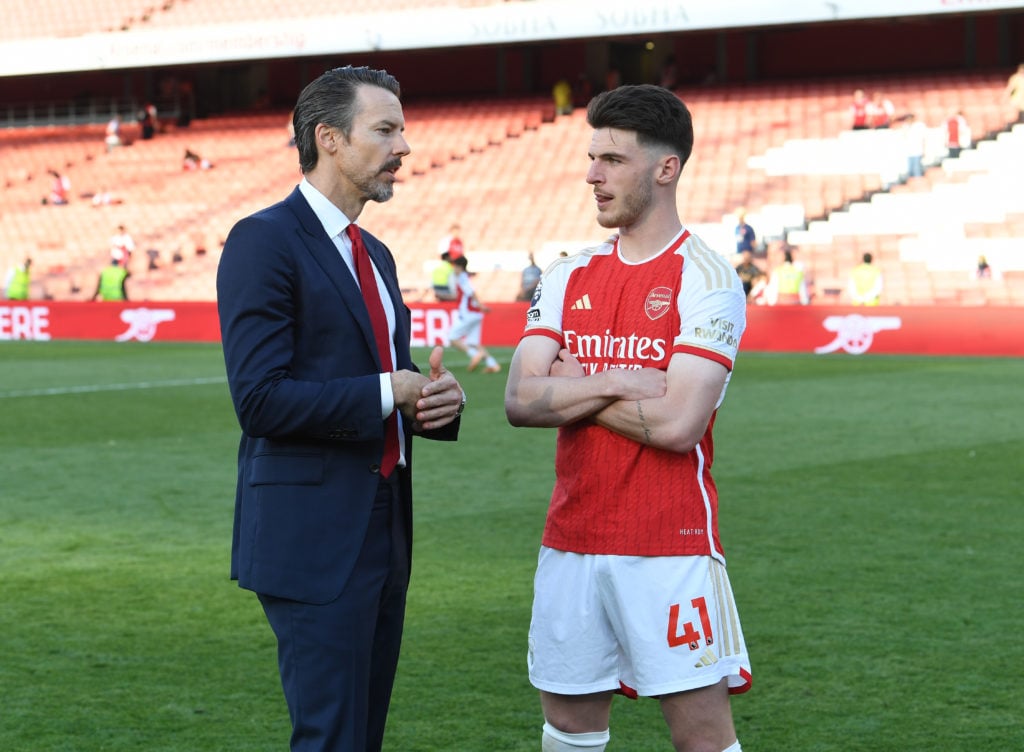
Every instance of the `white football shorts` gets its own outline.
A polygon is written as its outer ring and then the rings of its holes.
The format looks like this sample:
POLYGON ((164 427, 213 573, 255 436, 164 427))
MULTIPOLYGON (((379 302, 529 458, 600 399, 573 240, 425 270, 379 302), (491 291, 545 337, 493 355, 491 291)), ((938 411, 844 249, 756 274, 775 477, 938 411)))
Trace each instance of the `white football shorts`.
POLYGON ((465 339, 466 344, 477 346, 481 345, 481 338, 483 318, 483 313, 470 312, 468 313, 459 313, 454 319, 449 331, 449 340, 465 339))
POLYGON ((708 556, 646 557, 578 554, 542 547, 539 555, 529 639, 528 663, 529 679, 535 688, 554 693, 572 695, 618 690, 632 696, 652 697, 714 685, 726 677, 732 694, 748 690, 752 679, 749 660, 725 564, 708 556))

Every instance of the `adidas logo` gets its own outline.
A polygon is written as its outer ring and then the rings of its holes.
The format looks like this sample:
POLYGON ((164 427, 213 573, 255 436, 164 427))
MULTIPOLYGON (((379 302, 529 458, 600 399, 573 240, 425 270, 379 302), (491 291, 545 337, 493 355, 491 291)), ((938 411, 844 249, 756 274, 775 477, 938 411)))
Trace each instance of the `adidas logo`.
POLYGON ((572 305, 570 310, 592 310, 591 300, 590 302, 589 294, 586 294, 580 298, 572 305))
POLYGON ((701 668, 706 667, 718 662, 718 657, 708 648, 694 665, 695 668, 701 668))

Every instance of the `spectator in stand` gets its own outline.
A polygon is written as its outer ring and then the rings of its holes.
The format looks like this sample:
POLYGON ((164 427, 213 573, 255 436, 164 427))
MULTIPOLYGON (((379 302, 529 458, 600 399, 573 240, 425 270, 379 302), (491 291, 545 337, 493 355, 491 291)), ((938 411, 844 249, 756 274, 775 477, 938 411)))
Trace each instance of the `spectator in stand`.
POLYGON ((743 285, 744 293, 749 302, 752 298, 752 292, 759 280, 766 276, 764 271, 754 262, 752 250, 743 250, 740 254, 740 260, 735 269, 743 285))
POLYGON ((497 361, 481 343, 484 314, 489 311, 488 307, 480 301, 473 288, 467 268, 468 263, 464 254, 452 260, 455 270, 456 286, 459 304, 457 317, 449 330, 449 340, 452 345, 469 356, 468 370, 472 371, 484 362, 483 373, 495 373, 501 370, 497 361))
POLYGON ((950 158, 958 158, 962 150, 971 146, 972 134, 968 124, 961 111, 956 111, 946 122, 946 144, 950 158))
POLYGON ((126 280, 130 275, 121 263, 116 259, 112 259, 110 265, 104 268, 100 273, 96 290, 91 300, 99 299, 106 302, 113 301, 127 301, 128 297, 125 284, 126 280))
POLYGON ((26 258, 21 266, 12 267, 7 276, 5 283, 5 296, 8 300, 21 301, 27 301, 29 298, 31 282, 31 273, 30 271, 32 262, 31 258, 26 258))
POLYGON ((873 265, 873 257, 871 253, 864 253, 862 257, 862 263, 853 268, 850 274, 848 285, 848 291, 852 304, 858 306, 878 306, 883 288, 882 274, 877 266, 873 265))
POLYGON ((869 115, 869 101, 862 89, 857 89, 854 93, 852 102, 850 108, 851 128, 854 130, 861 130, 870 128, 869 115))
POLYGON ((135 249, 134 239, 123 224, 117 226, 117 231, 110 237, 110 253, 111 259, 118 262, 126 269, 127 269, 131 256, 135 249))
POLYGON ((752 255, 755 251, 756 239, 756 234, 754 230, 746 221, 746 216, 745 209, 741 207, 736 211, 737 223, 734 231, 736 243, 736 253, 741 255, 745 251, 749 251, 752 255))
POLYGON ((529 264, 523 270, 521 276, 521 287, 516 299, 518 301, 528 301, 532 300, 536 288, 541 279, 542 271, 540 267, 536 264, 533 253, 529 253, 529 264))
POLYGON ((996 280, 1000 279, 1000 274, 988 263, 986 256, 982 255, 978 257, 976 268, 973 275, 976 279, 983 280, 996 280))
POLYGON ((187 148, 183 160, 182 167, 184 171, 205 170, 212 169, 214 165, 207 159, 203 158, 198 154, 187 148))
POLYGON ((69 178, 53 169, 48 169, 47 172, 53 179, 51 185, 50 194, 42 199, 42 204, 59 205, 68 205, 70 196, 71 183, 69 178))
POLYGON ((1016 71, 1008 79, 1005 91, 1005 96, 1017 111, 1017 122, 1024 122, 1024 63, 1020 63, 1016 71))
POLYGON ((105 142, 107 154, 122 144, 120 133, 120 127, 121 125, 120 116, 116 114, 108 121, 105 132, 105 142))
POLYGON ((889 128, 892 122, 895 110, 893 103, 880 92, 875 92, 871 101, 868 106, 868 118, 870 127, 877 129, 885 129, 889 128))
POLYGON ((151 103, 147 103, 139 113, 139 121, 141 128, 141 138, 145 140, 152 139, 156 133, 157 121, 157 112, 155 106, 151 103))
POLYGON ((124 199, 115 193, 108 190, 104 185, 98 192, 94 193, 91 200, 94 207, 100 207, 109 205, 122 204, 124 199))
POLYGON ((463 255, 465 251, 463 242, 460 236, 461 230, 459 223, 453 223, 450 227, 448 233, 439 240, 438 247, 438 253, 442 255, 447 252, 453 259, 463 255))
POLYGON ((907 178, 922 177, 924 173, 923 161, 926 148, 927 126, 913 114, 910 113, 903 117, 905 121, 904 130, 905 143, 907 158, 907 178))
POLYGON ((554 85, 552 91, 552 97, 556 115, 568 115, 572 113, 573 109, 573 94, 571 85, 568 80, 561 78, 554 85))
POLYGON ((751 304, 762 305, 768 304, 768 293, 770 278, 766 273, 754 280, 751 290, 747 297, 747 302, 751 304))

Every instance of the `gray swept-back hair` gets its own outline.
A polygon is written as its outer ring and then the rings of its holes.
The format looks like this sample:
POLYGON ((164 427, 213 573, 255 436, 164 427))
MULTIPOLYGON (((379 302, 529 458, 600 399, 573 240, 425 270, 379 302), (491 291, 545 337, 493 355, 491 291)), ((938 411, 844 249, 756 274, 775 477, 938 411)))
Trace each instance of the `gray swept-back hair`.
POLYGON ((362 67, 344 66, 327 71, 306 86, 299 95, 292 117, 296 145, 298 150, 301 171, 306 174, 315 168, 318 160, 315 131, 318 124, 323 123, 340 130, 345 137, 349 137, 356 112, 356 96, 359 87, 363 85, 375 86, 389 91, 399 98, 401 94, 399 82, 386 71, 362 67))

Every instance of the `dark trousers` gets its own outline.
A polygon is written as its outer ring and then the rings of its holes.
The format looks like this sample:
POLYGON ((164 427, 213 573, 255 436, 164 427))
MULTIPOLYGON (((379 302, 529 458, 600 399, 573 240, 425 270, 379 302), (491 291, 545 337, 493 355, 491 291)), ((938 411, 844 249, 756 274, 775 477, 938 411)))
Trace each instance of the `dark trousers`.
POLYGON ((380 752, 399 655, 409 574, 408 535, 400 505, 398 483, 381 479, 367 534, 355 568, 337 600, 323 605, 307 604, 259 594, 259 599, 278 641, 279 670, 293 728, 290 748, 295 752, 380 752))

